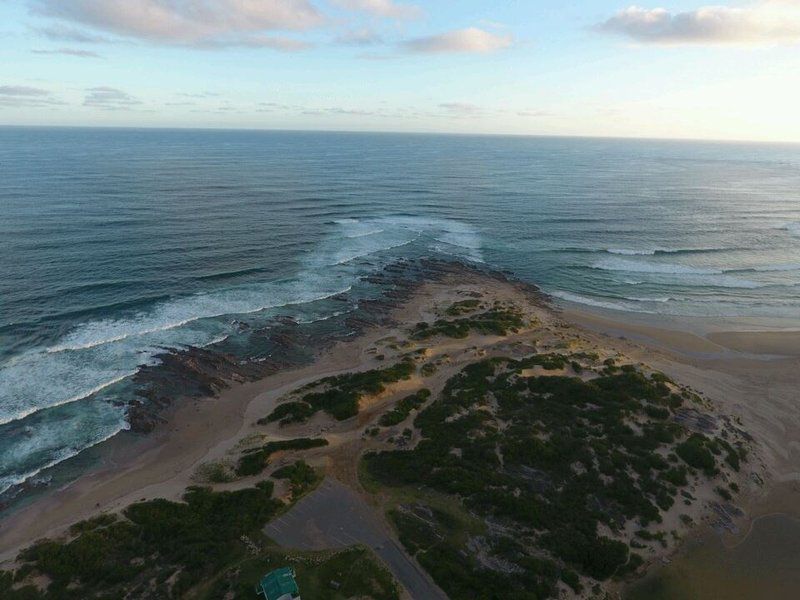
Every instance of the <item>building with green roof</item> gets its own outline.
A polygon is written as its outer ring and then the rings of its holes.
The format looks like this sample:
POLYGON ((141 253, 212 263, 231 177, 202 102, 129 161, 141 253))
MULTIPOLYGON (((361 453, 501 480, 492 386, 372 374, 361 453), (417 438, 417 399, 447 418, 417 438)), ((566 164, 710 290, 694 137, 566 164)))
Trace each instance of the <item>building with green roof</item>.
POLYGON ((263 595, 266 600, 300 600, 300 595, 298 586, 295 579, 295 573, 293 569, 289 567, 284 567, 275 570, 265 575, 261 580, 257 589, 259 595, 263 595))

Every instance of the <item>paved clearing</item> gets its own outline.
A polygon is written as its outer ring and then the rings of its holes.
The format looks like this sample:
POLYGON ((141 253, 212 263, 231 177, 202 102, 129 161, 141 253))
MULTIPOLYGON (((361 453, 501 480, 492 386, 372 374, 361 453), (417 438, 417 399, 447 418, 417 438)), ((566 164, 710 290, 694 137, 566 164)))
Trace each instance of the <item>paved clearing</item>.
POLYGON ((447 596, 437 587, 391 536, 387 527, 364 500, 355 492, 334 479, 328 478, 316 490, 301 500, 287 513, 269 523, 264 532, 282 547, 306 550, 317 550, 348 547, 357 544, 368 546, 380 557, 414 600, 446 600, 447 596))

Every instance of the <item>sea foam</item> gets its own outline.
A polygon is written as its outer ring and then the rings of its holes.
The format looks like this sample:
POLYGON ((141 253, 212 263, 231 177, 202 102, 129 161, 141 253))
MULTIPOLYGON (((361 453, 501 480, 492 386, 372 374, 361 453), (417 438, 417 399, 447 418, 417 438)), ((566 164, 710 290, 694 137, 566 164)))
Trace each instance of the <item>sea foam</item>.
POLYGON ((686 265, 670 263, 652 262, 636 261, 625 259, 616 259, 611 258, 599 260, 592 266, 596 269, 611 271, 615 271, 639 273, 708 275, 723 274, 724 270, 698 267, 686 265))

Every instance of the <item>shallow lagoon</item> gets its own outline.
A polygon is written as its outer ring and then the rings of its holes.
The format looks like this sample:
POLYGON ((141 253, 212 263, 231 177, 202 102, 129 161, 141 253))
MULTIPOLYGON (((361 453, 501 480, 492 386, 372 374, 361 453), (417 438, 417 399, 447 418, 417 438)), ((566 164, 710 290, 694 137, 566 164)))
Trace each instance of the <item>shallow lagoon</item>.
POLYGON ((711 533, 694 542, 670 564, 634 586, 626 596, 627 600, 689 600, 752 600, 800 598, 800 519, 782 513, 757 519, 745 540, 731 548, 726 548, 719 537, 711 533))

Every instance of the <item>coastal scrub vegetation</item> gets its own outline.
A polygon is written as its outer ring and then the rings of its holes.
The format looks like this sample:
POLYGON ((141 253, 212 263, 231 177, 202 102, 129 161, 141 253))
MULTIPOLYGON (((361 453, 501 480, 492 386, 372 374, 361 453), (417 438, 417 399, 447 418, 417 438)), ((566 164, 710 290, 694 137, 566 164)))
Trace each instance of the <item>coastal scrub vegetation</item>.
POLYGON ((476 311, 481 305, 481 301, 478 299, 470 299, 456 302, 446 309, 445 314, 449 316, 461 316, 476 311))
POLYGON ((479 333, 485 335, 505 336, 510 332, 515 332, 524 326, 524 321, 521 313, 512 308, 494 307, 484 312, 466 317, 453 319, 439 319, 430 324, 426 322, 417 323, 411 333, 411 340, 424 340, 439 336, 461 339, 468 337, 470 333, 479 333))
POLYGON ((273 472, 271 476, 275 479, 288 480, 292 496, 292 501, 294 502, 317 486, 322 481, 322 476, 315 469, 310 466, 303 460, 299 460, 293 464, 281 468, 273 472))
MULTIPOLYGON (((424 516, 395 510, 389 513, 402 541, 451 598, 493 597, 493 590, 502 589, 512 598, 541 598, 555 595, 558 580, 578 590, 581 576, 598 582, 637 569, 643 559, 630 549, 643 544, 625 539, 626 525, 632 521, 641 532, 661 522, 661 513, 670 509, 690 477, 712 477, 720 468, 717 457, 733 447, 691 432, 669 418, 685 401, 663 377, 647 375, 631 365, 605 364, 588 378, 555 375, 525 376, 535 366, 557 371, 579 360, 578 355, 541 354, 520 360, 494 358, 471 364, 449 380, 440 396, 416 416, 414 424, 423 437, 414 449, 371 453, 364 457, 365 476, 376 485, 407 490, 428 490, 451 497, 466 510, 492 524, 484 536, 470 536, 468 541, 448 530, 456 522, 441 511, 424 516)), ((639 540, 662 542, 657 534, 639 536, 639 540)))
POLYGON ((343 600, 354 598, 376 600, 400 600, 399 591, 391 574, 376 560, 368 549, 359 546, 343 550, 311 553, 286 552, 272 548, 265 550, 260 556, 245 561, 229 569, 217 578, 204 594, 197 595, 203 600, 216 600, 223 598, 234 600, 252 600, 256 597, 253 590, 256 582, 267 572, 273 569, 289 565, 294 568, 298 585, 304 598, 316 600, 343 600))
POLYGON ((178 598, 231 563, 246 556, 247 548, 241 537, 256 535, 283 504, 272 498, 273 482, 262 482, 253 488, 231 492, 215 492, 208 488, 194 487, 188 489, 180 503, 160 499, 132 504, 119 515, 102 515, 74 526, 65 539, 40 541, 19 554, 20 567, 14 574, 4 573, 0 579, 0 597, 11 600, 50 598, 83 600, 91 598, 134 597, 178 598), (43 592, 25 582, 44 576, 49 583, 43 592))
POLYGON ((421 389, 415 393, 407 396, 397 402, 394 409, 381 416, 379 423, 381 426, 388 427, 396 425, 402 422, 410 416, 411 411, 419 408, 430 398, 431 394, 430 390, 426 389, 421 389))
POLYGON ((282 425, 304 421, 320 411, 324 411, 339 421, 348 419, 358 414, 360 400, 363 396, 380 394, 384 391, 386 385, 410 378, 416 371, 416 364, 412 358, 406 357, 401 361, 389 367, 323 378, 298 390, 301 395, 299 400, 286 402, 277 406, 269 416, 258 421, 261 425, 277 421, 282 425))
POLYGON ((295 450, 296 451, 328 446, 328 441, 322 438, 298 438, 289 440, 272 441, 260 447, 245 450, 238 463, 236 470, 237 475, 242 476, 251 476, 259 474, 268 466, 271 455, 281 451, 295 450))
POLYGON ((284 504, 272 497, 272 482, 266 481, 253 488, 232 492, 214 492, 207 488, 188 488, 182 502, 155 500, 130 505, 120 516, 107 514, 79 523, 62 539, 41 541, 19 554, 17 571, 0 571, 0 597, 6 600, 79 600, 115 598, 182 598, 243 600, 253 598, 255 585, 268 570, 289 564, 296 570, 298 582, 305 596, 326 600, 341 600, 354 597, 377 600, 396 600, 400 597, 392 575, 365 548, 357 547, 331 552, 288 552, 269 545, 261 530, 284 504))

